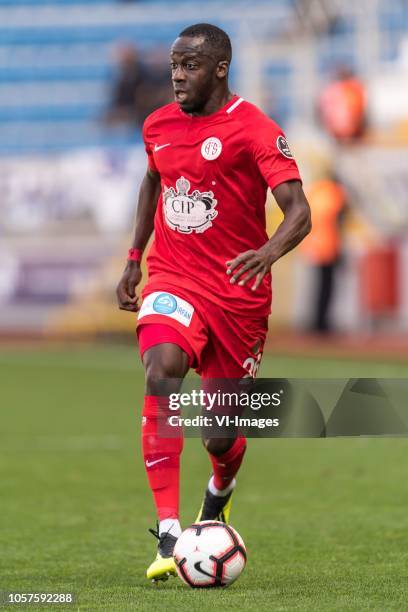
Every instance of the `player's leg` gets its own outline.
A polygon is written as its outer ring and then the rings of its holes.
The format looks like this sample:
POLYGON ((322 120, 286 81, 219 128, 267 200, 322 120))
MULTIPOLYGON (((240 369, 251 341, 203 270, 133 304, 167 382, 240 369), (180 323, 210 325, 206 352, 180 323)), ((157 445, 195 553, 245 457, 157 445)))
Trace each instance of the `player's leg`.
POLYGON ((204 438, 203 442, 212 464, 212 474, 209 480, 202 505, 197 520, 220 520, 225 523, 229 522, 231 508, 232 494, 235 488, 236 482, 235 478, 241 465, 246 449, 246 438, 242 436, 238 435, 234 438, 204 438))
POLYGON ((147 578, 155 580, 166 579, 169 573, 175 575, 176 571, 172 555, 175 542, 181 530, 179 520, 179 473, 180 457, 183 445, 182 428, 168 424, 168 416, 177 416, 177 412, 169 409, 169 394, 178 392, 180 382, 190 367, 195 366, 207 341, 207 332, 202 320, 186 296, 182 298, 171 292, 157 292, 146 296, 138 316, 138 329, 139 347, 146 373, 146 392, 143 411, 142 444, 145 467, 157 510, 158 524, 157 532, 152 531, 159 538, 158 555, 147 571, 147 578), (176 310, 179 304, 182 315, 176 310))
MULTIPOLYGON (((236 380, 245 377, 255 377, 260 363, 267 330, 267 318, 243 320, 237 316, 220 310, 210 317, 212 335, 205 354, 204 386, 219 386, 217 379, 224 379, 225 391, 233 391, 236 380)), ((236 476, 242 463, 246 449, 246 439, 236 428, 228 427, 224 435, 218 429, 215 436, 208 430, 203 430, 203 441, 212 465, 212 474, 208 483, 198 520, 211 520, 218 519, 228 523, 231 506, 231 497, 236 484, 236 476)), ((221 406, 215 408, 221 413, 225 412, 225 407, 221 406)), ((233 414, 238 414, 236 408, 233 414)))
POLYGON ((178 392, 181 380, 189 370, 192 356, 181 347, 183 340, 176 330, 162 326, 146 325, 139 330, 139 339, 146 376, 146 392, 144 402, 142 425, 142 444, 144 463, 150 487, 152 491, 157 513, 158 521, 157 531, 151 530, 159 540, 157 557, 147 570, 147 578, 155 580, 166 579, 168 575, 176 573, 172 556, 175 543, 181 532, 179 520, 179 485, 180 457, 183 446, 182 427, 168 425, 168 418, 178 413, 169 409, 169 394, 178 392), (146 348, 153 340, 158 330, 166 341, 146 348))
POLYGON ((160 524, 160 533, 165 531, 177 536, 181 533, 178 520, 179 510, 179 465, 183 444, 182 427, 168 425, 168 418, 178 414, 169 408, 169 394, 178 392, 181 380, 189 370, 189 357, 177 344, 165 343, 150 348, 144 354, 143 359, 146 375, 146 392, 144 401, 142 425, 142 445, 144 462, 149 482, 153 495, 160 524))
MULTIPOLYGON (((197 520, 219 520, 228 524, 231 508, 232 494, 236 485, 236 478, 246 451, 246 438, 234 427, 212 427, 202 429, 202 440, 208 454, 212 467, 212 471, 197 520)), ((227 415, 231 416, 237 412, 235 408, 225 410, 224 406, 214 406, 213 410, 219 415, 227 415)), ((212 380, 208 380, 203 382, 205 390, 212 387, 212 380)))

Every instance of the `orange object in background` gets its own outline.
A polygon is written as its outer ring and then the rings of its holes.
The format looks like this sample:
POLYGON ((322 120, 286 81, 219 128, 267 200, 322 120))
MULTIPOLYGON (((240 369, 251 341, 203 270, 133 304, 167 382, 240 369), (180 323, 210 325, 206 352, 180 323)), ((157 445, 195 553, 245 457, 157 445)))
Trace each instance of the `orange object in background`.
POLYGON ((325 88, 322 93, 319 100, 319 112, 322 124, 328 133, 340 141, 345 141, 354 139, 362 135, 365 122, 366 106, 366 97, 364 85, 359 79, 351 75, 344 74, 341 80, 334 81, 325 88))
POLYGON ((375 248, 367 252, 362 259, 360 269, 360 278, 361 304, 363 309, 366 314, 375 315, 383 315, 395 313, 399 306, 400 300, 399 273, 399 254, 397 248, 393 245, 389 245, 375 248))
POLYGON ((328 179, 316 181, 305 191, 311 208, 312 228, 311 233, 305 238, 300 247, 303 255, 310 263, 317 265, 323 265, 333 263, 339 257, 341 248, 341 237, 339 223, 339 215, 345 206, 346 196, 344 189, 335 181, 328 179))

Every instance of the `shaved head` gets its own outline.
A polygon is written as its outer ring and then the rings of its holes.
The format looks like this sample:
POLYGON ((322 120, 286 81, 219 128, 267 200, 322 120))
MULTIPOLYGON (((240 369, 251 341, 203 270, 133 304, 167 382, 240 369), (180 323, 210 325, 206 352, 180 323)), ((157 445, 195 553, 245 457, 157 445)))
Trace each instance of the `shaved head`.
POLYGON ((201 38, 203 42, 203 47, 207 47, 216 61, 223 61, 231 62, 232 52, 231 42, 229 37, 226 32, 216 26, 210 24, 202 23, 190 26, 184 29, 179 35, 179 37, 194 38, 201 38))

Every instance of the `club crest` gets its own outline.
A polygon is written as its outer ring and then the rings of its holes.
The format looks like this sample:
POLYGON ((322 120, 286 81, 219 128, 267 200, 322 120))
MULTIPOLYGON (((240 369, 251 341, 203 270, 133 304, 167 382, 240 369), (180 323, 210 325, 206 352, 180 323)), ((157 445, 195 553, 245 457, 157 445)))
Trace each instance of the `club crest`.
POLYGON ((180 177, 176 182, 176 190, 172 187, 164 189, 163 196, 163 208, 166 222, 171 229, 187 234, 194 232, 198 233, 202 233, 212 226, 212 222, 218 213, 215 209, 217 202, 212 191, 202 192, 195 190, 189 195, 191 184, 186 178, 180 177))
POLYGON ((208 137, 202 144, 201 153, 205 160, 211 161, 216 159, 220 156, 222 149, 222 143, 218 138, 214 137, 208 137))

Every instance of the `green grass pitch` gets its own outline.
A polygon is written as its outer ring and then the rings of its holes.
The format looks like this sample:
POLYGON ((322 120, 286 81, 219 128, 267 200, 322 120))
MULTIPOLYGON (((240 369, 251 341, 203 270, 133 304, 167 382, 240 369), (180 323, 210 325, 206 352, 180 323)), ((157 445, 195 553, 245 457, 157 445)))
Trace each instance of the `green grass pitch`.
MULTIPOLYGON (((408 439, 251 440, 239 479, 232 512, 232 523, 244 538, 248 551, 248 565, 240 580, 228 590, 191 591, 176 578, 155 587, 144 578, 145 569, 154 556, 156 542, 146 529, 154 526, 154 513, 139 450, 140 412, 143 389, 143 373, 135 349, 92 347, 80 350, 4 351, 0 353, 1 426, 0 439, 0 591, 76 592, 78 602, 69 609, 82 610, 221 610, 288 611, 407 610, 408 592, 408 439)), ((265 358, 261 376, 407 376, 407 365, 274 357, 265 358)), ((182 523, 186 527, 195 517, 211 466, 198 440, 192 438, 186 442, 182 465, 182 523)), ((25 610, 45 609, 34 606, 18 607, 25 610)))

